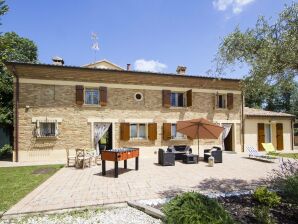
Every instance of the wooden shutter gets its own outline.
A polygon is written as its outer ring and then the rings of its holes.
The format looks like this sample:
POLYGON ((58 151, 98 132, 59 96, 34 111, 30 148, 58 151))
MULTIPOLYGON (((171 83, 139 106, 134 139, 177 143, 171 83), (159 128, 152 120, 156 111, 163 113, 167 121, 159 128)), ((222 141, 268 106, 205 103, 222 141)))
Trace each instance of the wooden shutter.
POLYGON ((282 150, 284 149, 283 138, 283 124, 281 123, 277 123, 276 126, 276 138, 277 146, 277 150, 282 150))
POLYGON ((171 138, 171 123, 164 123, 163 126, 163 139, 166 140, 170 140, 171 138))
POLYGON ((214 100, 213 98, 214 104, 214 109, 217 109, 218 107, 218 96, 219 96, 218 92, 214 94, 214 100))
POLYGON ((187 107, 191 107, 192 105, 192 90, 188 90, 186 93, 187 98, 186 96, 187 100, 187 107))
POLYGON ((264 151, 264 149, 262 145, 262 143, 265 143, 265 127, 264 123, 258 123, 258 150, 260 151, 264 151))
POLYGON ((100 92, 100 105, 102 106, 106 106, 107 104, 107 87, 101 87, 99 88, 100 92))
POLYGON ((148 139, 152 141, 156 140, 157 138, 157 123, 149 123, 148 126, 148 139))
POLYGON ((227 96, 227 107, 229 110, 233 109, 233 97, 234 99, 233 93, 228 93, 227 96))
POLYGON ((128 123, 121 123, 120 126, 120 140, 127 141, 130 139, 130 124, 128 123))
POLYGON ((162 101, 163 107, 169 108, 171 105, 171 91, 169 90, 162 90, 162 101))
POLYGON ((81 106, 82 104, 83 106, 84 100, 84 86, 80 85, 76 85, 76 104, 81 106))

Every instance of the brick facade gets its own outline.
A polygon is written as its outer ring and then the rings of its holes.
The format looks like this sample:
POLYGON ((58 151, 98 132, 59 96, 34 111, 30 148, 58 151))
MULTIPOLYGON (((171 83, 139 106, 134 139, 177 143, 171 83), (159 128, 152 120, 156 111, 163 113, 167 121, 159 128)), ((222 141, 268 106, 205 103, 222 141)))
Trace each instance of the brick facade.
MULTIPOLYGON (((208 85, 201 85, 204 89, 189 87, 189 90, 193 88, 192 97, 192 106, 184 108, 166 108, 162 106, 162 90, 165 85, 168 89, 169 83, 166 84, 161 82, 158 88, 149 88, 153 83, 148 84, 147 88, 135 88, 124 81, 117 86, 108 85, 111 81, 107 81, 107 105, 102 107, 100 106, 80 106, 76 104, 76 85, 82 85, 82 79, 76 83, 78 74, 74 75, 71 82, 66 82, 64 75, 54 80, 49 81, 48 77, 43 78, 39 77, 33 80, 39 80, 31 83, 34 71, 32 69, 30 75, 30 80, 25 81, 27 76, 20 72, 19 113, 19 161, 66 161, 66 149, 85 148, 94 148, 94 142, 92 138, 94 122, 111 122, 113 126, 113 147, 132 146, 141 148, 141 156, 158 156, 154 154, 160 147, 165 148, 170 145, 179 144, 187 144, 192 146, 195 154, 197 151, 197 140, 171 140, 167 141, 163 140, 163 134, 162 129, 163 123, 174 123, 179 120, 184 120, 198 118, 202 117, 214 122, 223 123, 233 123, 233 136, 234 140, 233 145, 234 151, 241 151, 241 112, 242 104, 241 93, 239 90, 239 82, 233 81, 224 81, 218 80, 212 84, 213 88, 207 89, 208 85), (120 140, 120 122, 153 123, 157 123, 157 138, 155 141, 145 140, 138 140, 124 141, 120 140), (55 118, 59 118, 59 137, 50 139, 44 138, 36 138, 34 132, 37 118, 50 119, 55 118), (227 90, 235 91, 233 95, 233 109, 214 109, 216 92, 227 88, 223 88, 223 82, 227 82, 229 89, 227 90), (143 97, 143 101, 136 101, 134 95, 138 92, 142 93, 143 97)), ((200 148, 209 147, 215 145, 221 145, 221 140, 200 140, 200 148)), ((169 87, 173 90, 182 86, 174 83, 169 87)), ((105 83, 99 82, 98 87, 105 86, 105 83)), ((92 81, 93 87, 98 82, 92 81)), ((202 82, 208 82, 211 80, 202 80, 202 82)), ((57 66, 53 66, 55 70, 57 66)), ((125 74, 117 74, 120 76, 125 74)))

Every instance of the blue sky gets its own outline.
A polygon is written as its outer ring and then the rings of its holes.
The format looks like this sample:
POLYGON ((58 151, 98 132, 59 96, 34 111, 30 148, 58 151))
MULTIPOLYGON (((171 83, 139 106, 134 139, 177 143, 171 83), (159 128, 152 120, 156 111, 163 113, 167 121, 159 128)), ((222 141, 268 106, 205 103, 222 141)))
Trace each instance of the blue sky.
MULTIPOLYGON (((132 64, 134 69, 167 72, 175 72, 177 65, 187 65, 187 73, 194 75, 204 75, 212 66, 212 61, 222 37, 233 31, 238 24, 243 29, 253 27, 259 15, 263 15, 274 20, 279 12, 283 9, 285 4, 290 4, 292 0, 177 0, 87 0, 83 1, 71 0, 44 0, 40 1, 32 0, 17 0, 13 1, 7 0, 10 9, 9 13, 2 18, 2 24, 0 28, 2 32, 13 31, 34 41, 38 45, 40 63, 51 63, 51 58, 57 55, 63 57, 66 64, 79 66, 94 61, 94 53, 91 49, 92 44, 91 33, 95 31, 98 35, 100 50, 96 52, 96 59, 106 59, 123 67, 128 63, 132 64)), ((242 77, 248 70, 237 68, 235 72, 226 76, 230 77, 242 77)))

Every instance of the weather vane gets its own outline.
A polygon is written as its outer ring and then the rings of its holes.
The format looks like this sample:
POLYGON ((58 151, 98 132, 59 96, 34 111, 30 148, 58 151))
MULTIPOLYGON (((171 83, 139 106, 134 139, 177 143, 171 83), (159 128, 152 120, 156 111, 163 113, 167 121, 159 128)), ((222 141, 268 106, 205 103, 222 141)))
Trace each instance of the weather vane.
POLYGON ((97 51, 99 51, 98 35, 94 32, 91 33, 92 46, 91 48, 94 52, 94 62, 96 62, 96 55, 97 51))

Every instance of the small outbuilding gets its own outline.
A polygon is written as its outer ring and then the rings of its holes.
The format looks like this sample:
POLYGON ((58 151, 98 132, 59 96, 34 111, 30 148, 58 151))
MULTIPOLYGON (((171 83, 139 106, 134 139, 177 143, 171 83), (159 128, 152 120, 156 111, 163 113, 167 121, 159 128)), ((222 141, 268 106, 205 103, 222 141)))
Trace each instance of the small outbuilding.
POLYGON ((261 143, 272 143, 277 150, 294 150, 294 125, 295 117, 294 115, 280 112, 276 112, 259 109, 244 107, 244 146, 245 150, 247 146, 252 146, 259 151, 263 151, 264 149, 261 143))

